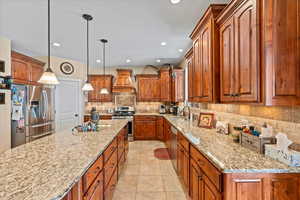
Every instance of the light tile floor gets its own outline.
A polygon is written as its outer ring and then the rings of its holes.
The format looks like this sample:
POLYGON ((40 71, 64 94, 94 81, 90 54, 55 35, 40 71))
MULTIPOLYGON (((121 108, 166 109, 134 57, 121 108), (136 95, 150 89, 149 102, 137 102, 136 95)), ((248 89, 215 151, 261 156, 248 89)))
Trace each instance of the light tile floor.
POLYGON ((128 158, 117 185, 113 200, 187 200, 181 184, 173 167, 171 161, 161 160, 156 159, 153 152, 155 148, 165 148, 164 142, 154 141, 136 141, 129 143, 129 149, 128 158))

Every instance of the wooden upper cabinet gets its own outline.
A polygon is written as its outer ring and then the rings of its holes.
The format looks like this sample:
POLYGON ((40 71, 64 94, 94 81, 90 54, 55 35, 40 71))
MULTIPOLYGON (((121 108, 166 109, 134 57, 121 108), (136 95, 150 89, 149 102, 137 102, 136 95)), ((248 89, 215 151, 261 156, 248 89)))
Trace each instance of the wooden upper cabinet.
POLYGON ((170 69, 168 68, 162 68, 160 71, 160 81, 161 97, 161 101, 164 102, 170 102, 171 100, 171 78, 170 69))
POLYGON ((258 6, 256 0, 237 0, 232 2, 222 13, 218 19, 220 38, 220 55, 221 77, 221 102, 240 102, 259 103, 261 100, 260 96, 261 88, 260 78, 261 74, 261 70, 259 57, 260 53, 259 37, 260 35, 259 28, 259 13, 257 10, 258 6))
POLYGON ((265 59, 264 61, 266 70, 265 71, 266 87, 265 96, 267 105, 287 105, 289 106, 300 105, 300 4, 299 0, 269 0, 265 2, 265 10, 266 16, 264 30, 264 45, 265 59))
POLYGON ((193 94, 192 101, 197 102, 219 102, 219 89, 220 79, 219 75, 220 71, 219 64, 219 33, 217 29, 216 22, 216 17, 222 10, 226 6, 223 4, 212 4, 207 10, 196 26, 191 35, 193 42, 193 73, 192 77, 188 77, 193 81, 191 92, 193 94))
POLYGON ((194 72, 193 55, 193 48, 191 48, 187 53, 185 56, 187 66, 188 74, 188 100, 189 102, 193 102, 193 82, 194 72))
POLYGON ((146 74, 144 75, 136 75, 137 85, 137 100, 141 102, 144 101, 160 101, 161 91, 161 87, 160 89, 161 84, 160 83, 160 79, 158 75, 146 74))
POLYGON ((226 22, 220 27, 220 74, 221 72, 220 81, 220 94, 221 92, 220 100, 223 102, 233 101, 234 99, 232 94, 234 93, 235 74, 234 61, 234 33, 233 35, 234 26, 233 19, 231 19, 226 22))
POLYGON ((183 102, 184 100, 185 89, 184 86, 185 85, 184 82, 185 79, 184 74, 184 70, 182 69, 173 69, 172 71, 171 92, 171 101, 174 102, 183 102))
POLYGON ((31 66, 31 81, 34 82, 38 82, 42 75, 44 71, 44 69, 41 65, 35 64, 33 63, 31 66))
POLYGON ((234 16, 234 30, 235 38, 234 45, 235 43, 234 57, 235 55, 236 78, 235 82, 236 82, 234 94, 237 96, 237 101, 244 102, 259 102, 260 98, 259 94, 260 90, 259 86, 260 80, 260 66, 258 57, 260 53, 258 36, 259 36, 257 19, 256 5, 256 1, 248 0, 238 9, 234 16))
POLYGON ((88 95, 88 101, 91 102, 111 102, 113 101, 112 92, 112 86, 113 76, 111 75, 89 75, 89 80, 92 85, 94 89, 94 90, 89 92, 88 95), (100 94, 100 90, 103 88, 107 88, 110 93, 106 95, 100 94))
POLYGON ((12 51, 11 55, 12 63, 12 78, 14 79, 14 83, 27 84, 38 84, 37 82, 40 78, 42 75, 44 71, 44 67, 45 63, 25 55, 12 51))

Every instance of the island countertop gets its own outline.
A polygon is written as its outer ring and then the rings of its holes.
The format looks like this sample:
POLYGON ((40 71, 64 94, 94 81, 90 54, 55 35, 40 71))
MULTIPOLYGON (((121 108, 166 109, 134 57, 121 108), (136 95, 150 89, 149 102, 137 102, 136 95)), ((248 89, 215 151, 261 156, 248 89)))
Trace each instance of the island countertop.
POLYGON ((71 130, 62 131, 27 144, 18 147, 0 154, 0 200, 52 200, 61 199, 73 186, 94 162, 128 122, 127 120, 106 120, 100 122, 106 124, 111 124, 111 126, 101 128, 99 132, 82 134, 82 133, 73 135, 71 130))

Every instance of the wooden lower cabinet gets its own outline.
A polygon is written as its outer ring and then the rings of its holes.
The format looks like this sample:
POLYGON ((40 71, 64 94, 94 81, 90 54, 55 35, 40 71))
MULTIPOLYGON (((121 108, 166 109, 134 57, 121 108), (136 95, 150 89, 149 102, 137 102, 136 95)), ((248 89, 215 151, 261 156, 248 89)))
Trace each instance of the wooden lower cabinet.
POLYGON ((73 187, 68 194, 63 197, 63 200, 111 200, 118 180, 118 177, 122 170, 127 157, 128 149, 128 144, 127 137, 125 137, 127 133, 127 126, 121 130, 117 136, 112 142, 104 151, 103 155, 100 156, 87 171, 80 180, 73 187))
POLYGON ((157 117, 157 139, 163 141, 164 139, 164 117, 157 117))
POLYGON ((118 178, 117 180, 118 174, 116 169, 114 172, 115 173, 113 173, 109 183, 108 184, 105 188, 104 197, 105 200, 112 200, 114 191, 116 187, 117 182, 118 178))
POLYGON ((177 146, 177 172, 183 183, 186 188, 189 188, 189 152, 185 151, 185 150, 179 143, 177 146))
POLYGON ((152 140, 156 139, 156 116, 135 116, 134 119, 134 139, 137 140, 152 140))
POLYGON ((190 184, 189 188, 190 190, 189 192, 191 200, 219 200, 223 199, 221 194, 211 182, 209 179, 201 169, 195 160, 191 158, 190 161, 190 184))
POLYGON ((97 177, 93 184, 91 186, 87 193, 84 196, 83 200, 101 200, 105 199, 103 197, 104 178, 104 173, 102 170, 101 172, 97 177))
POLYGON ((300 199, 300 187, 299 183, 300 179, 300 174, 257 174, 255 173, 251 174, 247 174, 225 174, 224 177, 225 188, 224 193, 224 200, 243 200, 247 199, 264 200, 296 200, 300 199))

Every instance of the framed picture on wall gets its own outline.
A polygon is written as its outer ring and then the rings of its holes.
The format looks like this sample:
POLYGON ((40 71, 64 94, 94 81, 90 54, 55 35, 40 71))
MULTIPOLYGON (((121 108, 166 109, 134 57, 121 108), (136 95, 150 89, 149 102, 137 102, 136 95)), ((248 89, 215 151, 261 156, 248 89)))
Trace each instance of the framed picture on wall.
POLYGON ((200 113, 198 124, 198 127, 205 128, 211 128, 209 129, 213 128, 214 122, 214 114, 212 113, 200 113))

